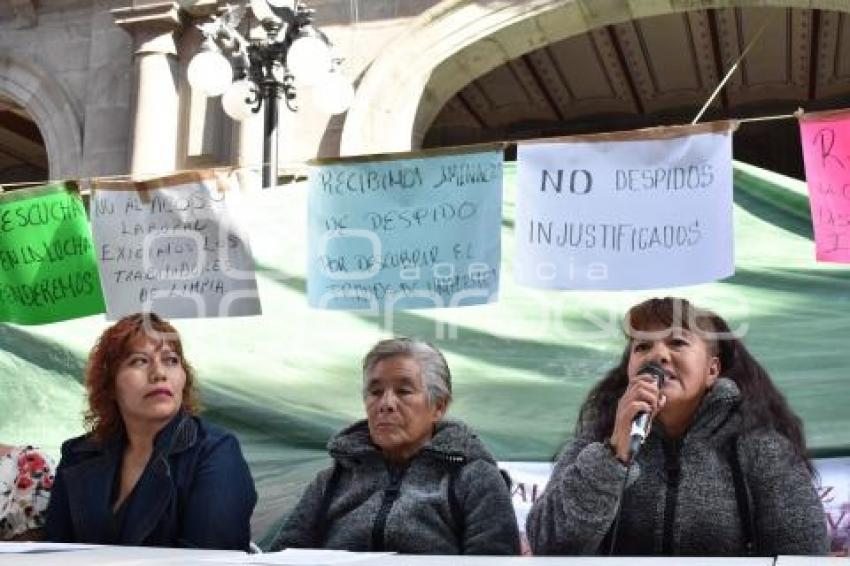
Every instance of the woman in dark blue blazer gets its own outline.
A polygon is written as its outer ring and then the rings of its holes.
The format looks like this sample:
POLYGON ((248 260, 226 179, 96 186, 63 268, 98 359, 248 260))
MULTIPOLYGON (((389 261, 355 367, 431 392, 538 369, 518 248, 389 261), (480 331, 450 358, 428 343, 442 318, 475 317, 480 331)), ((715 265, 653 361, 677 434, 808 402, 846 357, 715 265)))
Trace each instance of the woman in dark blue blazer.
POLYGON ((252 477, 235 436, 198 419, 193 370, 184 358, 179 335, 169 323, 152 313, 127 316, 105 331, 91 352, 86 372, 89 409, 85 417, 90 433, 65 442, 47 514, 46 539, 51 541, 122 545, 188 547, 247 550, 250 542, 250 518, 257 498, 252 477))

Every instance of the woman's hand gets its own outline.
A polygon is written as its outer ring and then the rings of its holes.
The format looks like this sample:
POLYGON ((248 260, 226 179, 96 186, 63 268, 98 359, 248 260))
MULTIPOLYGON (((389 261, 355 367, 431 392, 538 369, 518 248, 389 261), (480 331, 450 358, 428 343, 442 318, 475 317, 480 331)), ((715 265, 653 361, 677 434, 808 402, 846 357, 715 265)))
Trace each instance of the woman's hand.
POLYGON ((657 379, 649 373, 643 373, 630 380, 628 387, 619 401, 615 418, 614 429, 611 435, 610 442, 616 456, 622 463, 627 463, 629 459, 629 450, 630 436, 632 423, 638 413, 643 412, 650 413, 653 418, 663 407, 666 401, 666 397, 660 393, 657 383, 657 379))

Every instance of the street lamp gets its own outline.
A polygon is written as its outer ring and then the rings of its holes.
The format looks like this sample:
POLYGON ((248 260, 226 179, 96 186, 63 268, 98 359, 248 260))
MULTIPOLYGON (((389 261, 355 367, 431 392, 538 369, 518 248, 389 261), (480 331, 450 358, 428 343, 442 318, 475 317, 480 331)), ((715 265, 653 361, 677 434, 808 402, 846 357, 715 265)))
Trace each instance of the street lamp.
POLYGON ((263 29, 264 37, 247 40, 237 29, 247 8, 244 0, 242 5, 228 7, 222 15, 214 17, 212 21, 198 26, 205 37, 201 48, 188 64, 187 77, 192 87, 211 97, 222 95, 222 108, 233 119, 242 121, 264 108, 263 169, 263 187, 271 186, 277 177, 277 155, 278 101, 282 96, 290 110, 296 111, 296 86, 315 86, 315 103, 328 114, 340 114, 347 110, 354 96, 352 85, 340 72, 341 60, 333 55, 329 39, 312 24, 314 11, 298 0, 250 0, 250 7, 263 29))

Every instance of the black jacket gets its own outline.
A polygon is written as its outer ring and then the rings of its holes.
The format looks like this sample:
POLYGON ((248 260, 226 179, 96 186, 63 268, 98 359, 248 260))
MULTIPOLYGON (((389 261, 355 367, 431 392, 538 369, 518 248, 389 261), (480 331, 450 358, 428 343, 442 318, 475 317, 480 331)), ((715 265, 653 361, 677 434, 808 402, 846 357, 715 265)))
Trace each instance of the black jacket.
POLYGON ((232 434, 209 425, 200 419, 179 412, 156 437, 153 453, 135 487, 122 506, 125 511, 120 526, 114 519, 111 507, 114 484, 118 481, 125 441, 121 438, 98 444, 85 435, 65 441, 47 513, 46 539, 50 541, 141 546, 194 547, 220 549, 247 550, 250 542, 250 518, 257 498, 253 481, 237 440, 232 434))

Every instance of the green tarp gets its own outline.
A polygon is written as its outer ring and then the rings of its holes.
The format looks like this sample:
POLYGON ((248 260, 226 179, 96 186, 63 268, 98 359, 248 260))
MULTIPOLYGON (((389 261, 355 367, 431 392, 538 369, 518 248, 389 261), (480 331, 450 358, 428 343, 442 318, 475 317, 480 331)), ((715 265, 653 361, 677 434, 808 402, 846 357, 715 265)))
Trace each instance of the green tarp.
MULTIPOLYGON (((505 173, 502 282, 499 303, 452 310, 425 310, 395 314, 391 319, 349 312, 311 310, 307 305, 305 290, 306 184, 293 184, 258 193, 249 200, 251 227, 263 316, 231 319, 178 320, 188 358, 198 371, 207 418, 238 433, 261 495, 254 518, 254 538, 262 542, 299 495, 306 482, 327 462, 323 447, 331 433, 362 415, 359 366, 362 356, 375 341, 393 334, 415 335, 436 342, 446 355, 453 373, 455 400, 449 414, 472 425, 501 460, 549 460, 571 431, 580 404, 592 383, 615 361, 624 345, 617 324, 628 306, 647 296, 671 294, 686 296, 699 305, 715 309, 746 333, 745 341, 767 367, 805 423, 809 444, 817 456, 850 455, 850 388, 848 384, 850 329, 850 271, 844 266, 815 263, 806 187, 800 182, 739 163, 735 168, 735 211, 736 275, 726 281, 694 287, 636 293, 549 292, 517 287, 513 282, 514 165, 508 164, 505 173)), ((80 380, 88 350, 107 323, 101 315, 30 328, 0 323, 0 442, 40 444, 56 456, 62 439, 81 433, 84 391, 80 380)))

